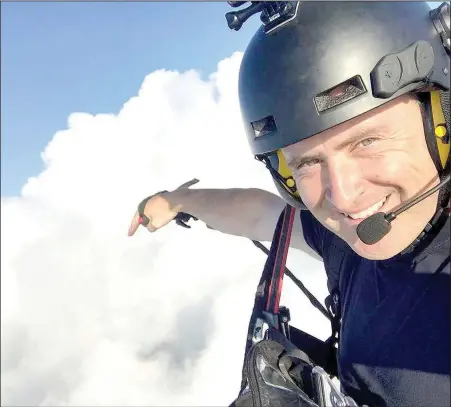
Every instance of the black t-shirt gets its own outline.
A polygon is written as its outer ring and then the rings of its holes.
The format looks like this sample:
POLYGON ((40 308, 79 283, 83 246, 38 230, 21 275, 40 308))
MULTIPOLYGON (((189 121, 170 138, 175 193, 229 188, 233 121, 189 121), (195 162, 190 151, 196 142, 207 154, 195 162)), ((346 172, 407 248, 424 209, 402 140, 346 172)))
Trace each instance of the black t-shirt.
POLYGON ((383 261, 368 260, 359 256, 341 239, 326 229, 308 211, 301 211, 301 218, 305 240, 323 259, 328 278, 329 290, 338 284, 342 319, 340 336, 338 366, 340 382, 345 393, 354 398, 359 405, 401 407, 441 407, 450 406, 450 238, 450 219, 427 246, 383 261))

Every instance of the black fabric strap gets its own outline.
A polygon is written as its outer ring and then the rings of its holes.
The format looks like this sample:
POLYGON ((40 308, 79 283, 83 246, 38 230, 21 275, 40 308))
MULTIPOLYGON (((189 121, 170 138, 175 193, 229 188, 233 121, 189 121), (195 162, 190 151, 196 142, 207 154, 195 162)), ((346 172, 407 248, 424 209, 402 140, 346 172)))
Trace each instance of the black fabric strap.
MULTIPOLYGON (((285 267, 285 272, 284 270, 285 275, 289 277, 293 282, 304 294, 309 300, 311 304, 321 312, 327 319, 331 320, 331 316, 327 310, 305 286, 290 270, 288 267, 285 267)), ((269 250, 260 242, 252 240, 253 244, 267 255, 269 255, 269 250)))
POLYGON ((451 92, 448 90, 438 92, 440 95, 440 100, 443 113, 445 118, 447 131, 447 135, 448 141, 451 136, 450 131, 451 131, 450 114, 450 93, 451 92))

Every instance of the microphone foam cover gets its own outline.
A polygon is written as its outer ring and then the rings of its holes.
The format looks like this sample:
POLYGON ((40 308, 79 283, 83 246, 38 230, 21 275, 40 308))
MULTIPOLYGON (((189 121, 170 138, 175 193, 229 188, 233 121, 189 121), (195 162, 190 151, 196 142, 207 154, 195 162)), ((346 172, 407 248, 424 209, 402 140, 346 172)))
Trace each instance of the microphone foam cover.
POLYGON ((357 226, 356 231, 358 236, 363 243, 370 245, 374 244, 381 240, 391 229, 391 223, 384 217, 386 216, 383 212, 379 212, 372 215, 364 220, 357 226))

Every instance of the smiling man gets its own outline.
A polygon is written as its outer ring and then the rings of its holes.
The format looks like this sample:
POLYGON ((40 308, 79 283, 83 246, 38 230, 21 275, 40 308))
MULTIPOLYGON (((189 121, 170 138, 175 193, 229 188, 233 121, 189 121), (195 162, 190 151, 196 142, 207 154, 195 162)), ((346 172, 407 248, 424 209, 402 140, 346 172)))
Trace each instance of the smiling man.
MULTIPOLYGON (((340 381, 344 392, 361 404, 372 406, 408 406, 441 407, 450 405, 450 263, 449 178, 449 78, 450 72, 449 3, 432 12, 426 3, 402 2, 297 2, 294 18, 273 20, 256 33, 245 53, 240 70, 240 102, 246 133, 254 156, 263 162, 271 173, 281 197, 256 189, 215 190, 182 188, 160 194, 147 201, 143 213, 150 221, 146 228, 152 232, 167 224, 181 211, 191 214, 220 232, 269 242, 280 214, 287 202, 299 210, 290 245, 322 259, 341 319, 338 365, 340 381), (376 212, 388 213, 401 207, 406 209, 391 222, 391 230, 369 242, 359 233, 359 228, 376 212), (407 209, 405 205, 437 185, 436 191, 407 209)), ((129 235, 134 234, 143 218, 137 213, 132 220, 129 235)), ((374 223, 367 228, 378 229, 374 223)))
POLYGON ((438 193, 432 195, 420 202, 393 223, 393 229, 386 237, 373 245, 366 245, 357 236, 356 227, 362 220, 379 211, 387 213, 391 211, 418 194, 438 184, 439 176, 435 165, 429 153, 424 132, 421 106, 415 97, 406 95, 362 115, 357 118, 282 149, 303 201, 313 215, 328 229, 343 239, 358 254, 366 258, 379 260, 391 258, 409 245, 422 231, 436 211, 438 193))

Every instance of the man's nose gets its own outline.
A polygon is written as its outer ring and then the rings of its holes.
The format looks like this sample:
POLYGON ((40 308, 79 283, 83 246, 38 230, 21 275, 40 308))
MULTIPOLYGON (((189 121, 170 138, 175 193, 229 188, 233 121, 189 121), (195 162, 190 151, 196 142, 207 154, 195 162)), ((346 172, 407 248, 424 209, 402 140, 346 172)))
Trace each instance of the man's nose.
POLYGON ((328 161, 328 165, 324 174, 325 180, 323 181, 326 188, 325 197, 339 212, 349 212, 354 211, 359 198, 364 192, 362 170, 356 162, 348 157, 340 156, 342 157, 334 157, 328 161))

